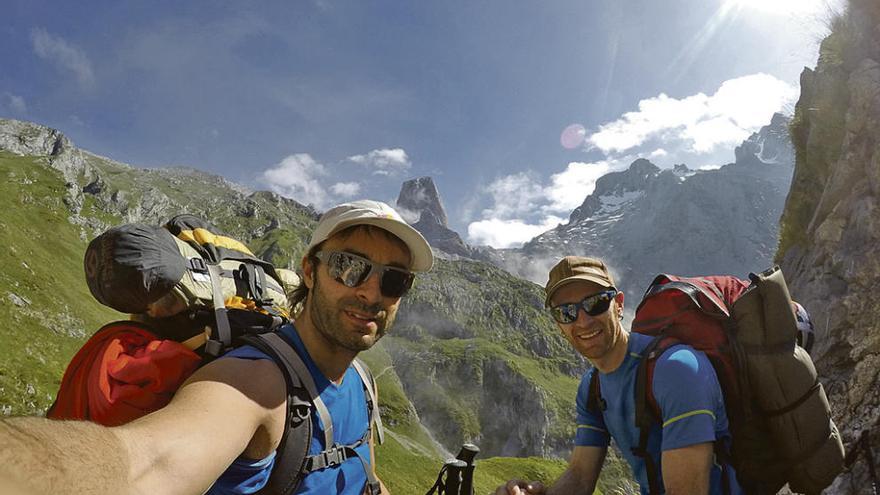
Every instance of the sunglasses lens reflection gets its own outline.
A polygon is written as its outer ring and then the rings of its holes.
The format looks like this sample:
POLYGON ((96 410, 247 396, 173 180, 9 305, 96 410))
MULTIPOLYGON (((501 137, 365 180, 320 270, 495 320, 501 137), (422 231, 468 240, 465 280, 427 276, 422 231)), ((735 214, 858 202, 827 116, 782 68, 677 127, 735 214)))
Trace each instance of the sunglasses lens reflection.
POLYGON ((551 314, 556 321, 562 324, 567 324, 572 323, 577 320, 579 308, 583 308, 587 315, 595 317, 606 312, 610 306, 611 302, 617 294, 617 290, 610 290, 589 296, 578 303, 567 303, 551 308, 551 314))
MULTIPOLYGON (((380 291, 386 297, 401 297, 411 288, 414 276, 411 272, 393 267, 389 267, 372 262, 367 259, 350 253, 340 252, 331 252, 327 261, 331 276, 346 286, 352 288, 362 285, 377 268, 380 273, 380 291)), ((323 253, 319 253, 319 258, 323 257, 323 253)))

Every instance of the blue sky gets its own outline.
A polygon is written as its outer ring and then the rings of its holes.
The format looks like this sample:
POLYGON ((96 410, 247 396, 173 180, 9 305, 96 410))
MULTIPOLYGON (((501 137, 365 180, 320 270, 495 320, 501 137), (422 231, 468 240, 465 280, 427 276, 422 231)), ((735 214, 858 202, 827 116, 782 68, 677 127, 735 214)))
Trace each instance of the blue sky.
POLYGON ((364 196, 394 203, 403 180, 430 174, 440 190, 452 227, 472 243, 513 246, 567 219, 603 173, 625 167, 636 157, 647 157, 663 168, 681 162, 695 168, 732 162, 734 145, 769 121, 773 111, 793 109, 801 68, 815 65, 818 43, 839 0, 755 0, 333 1, 228 1, 51 2, 40 0, 5 0, 0 35, 0 117, 28 120, 60 129, 82 148, 137 166, 185 165, 213 172, 254 189, 270 189, 321 209, 343 200, 364 196))

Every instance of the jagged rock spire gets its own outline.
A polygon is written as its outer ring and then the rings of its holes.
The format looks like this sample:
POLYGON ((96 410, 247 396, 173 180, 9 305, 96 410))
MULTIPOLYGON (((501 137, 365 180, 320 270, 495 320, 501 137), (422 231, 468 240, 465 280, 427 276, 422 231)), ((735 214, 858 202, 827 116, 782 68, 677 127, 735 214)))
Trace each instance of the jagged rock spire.
POLYGON ((430 219, 444 227, 448 227, 448 220, 437 189, 431 177, 426 176, 404 181, 397 202, 398 207, 411 223, 422 220, 429 221, 430 219))

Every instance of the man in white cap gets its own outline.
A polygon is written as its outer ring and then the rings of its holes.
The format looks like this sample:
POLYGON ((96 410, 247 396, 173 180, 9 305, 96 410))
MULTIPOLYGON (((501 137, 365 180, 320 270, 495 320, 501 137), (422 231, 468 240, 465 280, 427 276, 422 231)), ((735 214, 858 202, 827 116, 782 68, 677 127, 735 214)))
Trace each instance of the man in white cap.
MULTIPOLYGON (((177 392, 168 407, 120 427, 108 428, 85 422, 63 422, 32 418, 0 419, 0 494, 16 489, 29 494, 233 494, 256 493, 267 485, 286 426, 288 392, 285 378, 277 364, 255 348, 243 346, 200 368, 177 392)), ((434 262, 431 250, 425 239, 386 204, 374 201, 358 201, 333 207, 320 218, 302 262, 302 284, 294 292, 292 304, 302 305, 294 324, 283 327, 280 336, 297 351, 310 372, 330 419, 330 426, 312 414, 312 439, 308 446, 311 457, 297 486, 271 493, 348 494, 387 492, 375 476, 372 427, 366 399, 375 391, 366 389, 353 362, 358 353, 373 346, 390 328, 402 298, 413 284, 414 272, 429 270, 434 262), (335 445, 324 445, 330 437, 335 445)))

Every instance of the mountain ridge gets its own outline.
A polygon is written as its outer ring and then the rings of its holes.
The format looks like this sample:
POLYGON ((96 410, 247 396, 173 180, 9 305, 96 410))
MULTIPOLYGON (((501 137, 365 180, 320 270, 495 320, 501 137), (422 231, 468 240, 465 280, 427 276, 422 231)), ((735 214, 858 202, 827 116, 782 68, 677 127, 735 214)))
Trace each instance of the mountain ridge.
POLYGON ((737 160, 713 170, 692 170, 681 164, 669 169, 661 169, 645 158, 636 159, 626 170, 609 173, 598 179, 594 190, 571 214, 568 222, 535 237, 521 247, 495 251, 502 259, 500 265, 512 273, 542 284, 551 266, 564 255, 582 255, 603 258, 610 266, 620 288, 637 298, 658 273, 697 275, 727 273, 744 277, 750 272, 760 271, 771 265, 777 244, 778 222, 788 189, 793 167, 793 153, 786 137, 788 119, 777 113, 768 125, 752 135, 738 147, 737 160))

